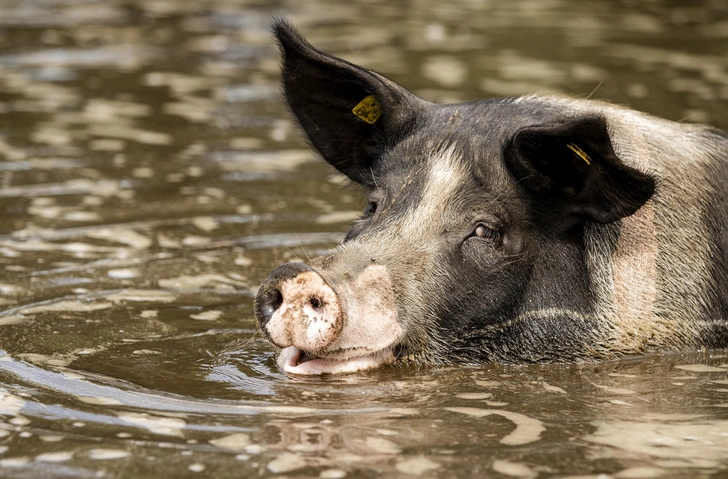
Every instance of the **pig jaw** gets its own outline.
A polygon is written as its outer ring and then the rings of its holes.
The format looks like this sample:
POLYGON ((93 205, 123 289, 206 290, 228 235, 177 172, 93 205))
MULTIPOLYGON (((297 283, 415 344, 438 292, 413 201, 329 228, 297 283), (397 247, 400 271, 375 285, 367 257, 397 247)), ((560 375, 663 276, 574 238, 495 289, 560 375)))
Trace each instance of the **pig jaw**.
POLYGON ((301 361, 304 353, 295 346, 289 346, 281 351, 277 361, 279 367, 288 373, 304 375, 338 374, 356 372, 375 368, 395 361, 394 353, 388 348, 366 355, 344 360, 321 358, 301 361))
POLYGON ((353 372, 377 367, 395 361, 393 348, 404 335, 394 303, 391 281, 385 267, 380 265, 369 266, 353 279, 341 282, 335 290, 314 268, 298 263, 290 263, 282 266, 273 271, 260 288, 256 297, 255 311, 259 326, 272 342, 283 349, 278 362, 285 372, 310 375, 353 372))

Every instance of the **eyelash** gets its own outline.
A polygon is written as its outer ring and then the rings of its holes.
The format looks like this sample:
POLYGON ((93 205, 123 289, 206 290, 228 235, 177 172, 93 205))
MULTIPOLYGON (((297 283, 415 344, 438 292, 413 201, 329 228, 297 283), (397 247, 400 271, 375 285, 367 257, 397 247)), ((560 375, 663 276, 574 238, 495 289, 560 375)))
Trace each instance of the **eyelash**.
POLYGON ((470 236, 470 238, 476 238, 486 240, 490 242, 495 245, 499 245, 501 243, 502 235, 500 232, 484 224, 480 223, 476 225, 476 226, 470 236))

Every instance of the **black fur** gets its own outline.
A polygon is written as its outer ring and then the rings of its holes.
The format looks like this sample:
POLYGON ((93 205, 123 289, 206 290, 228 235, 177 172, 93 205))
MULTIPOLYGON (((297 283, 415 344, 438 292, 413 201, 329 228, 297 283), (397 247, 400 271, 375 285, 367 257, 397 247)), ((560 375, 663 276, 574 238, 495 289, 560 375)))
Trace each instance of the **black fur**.
POLYGON ((355 182, 373 187, 372 168, 389 141, 402 135, 425 102, 382 76, 316 50, 302 38, 298 32, 285 22, 279 22, 273 26, 282 50, 283 62, 283 84, 287 102, 314 146, 328 162, 355 182), (352 108, 368 95, 375 95, 382 107, 382 117, 374 124, 367 123, 352 114, 352 108))

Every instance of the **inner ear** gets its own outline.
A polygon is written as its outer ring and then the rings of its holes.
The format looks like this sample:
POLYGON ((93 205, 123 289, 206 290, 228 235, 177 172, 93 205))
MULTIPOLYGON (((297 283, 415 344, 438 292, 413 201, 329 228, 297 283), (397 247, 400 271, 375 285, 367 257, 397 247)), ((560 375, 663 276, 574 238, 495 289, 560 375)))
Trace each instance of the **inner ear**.
POLYGON ((543 203, 566 215, 581 217, 602 223, 612 222, 634 213, 654 194, 655 182, 651 176, 627 165, 615 154, 604 119, 599 116, 583 116, 552 125, 531 126, 518 131, 504 151, 506 164, 517 179, 543 203))

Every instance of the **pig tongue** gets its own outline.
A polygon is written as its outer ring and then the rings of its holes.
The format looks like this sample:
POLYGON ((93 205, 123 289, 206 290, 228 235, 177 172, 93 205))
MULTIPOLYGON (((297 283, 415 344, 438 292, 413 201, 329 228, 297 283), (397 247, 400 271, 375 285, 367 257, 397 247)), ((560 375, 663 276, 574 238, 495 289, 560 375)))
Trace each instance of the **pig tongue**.
POLYGON ((391 350, 381 350, 368 355, 344 360, 339 360, 323 358, 311 358, 304 355, 301 350, 294 346, 290 346, 282 350, 279 359, 279 363, 286 372, 303 375, 317 375, 329 373, 333 374, 355 372, 373 368, 393 362, 395 358, 391 350), (304 362, 298 362, 303 358, 304 362))

